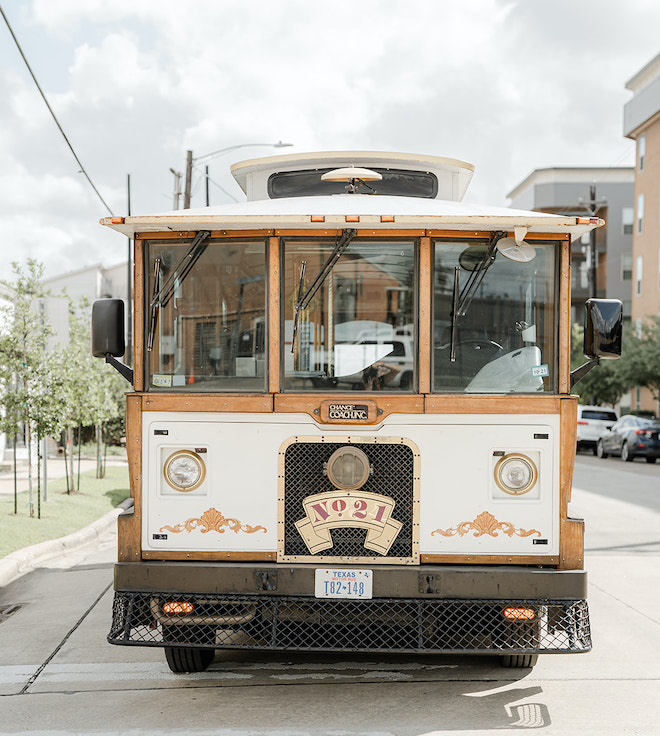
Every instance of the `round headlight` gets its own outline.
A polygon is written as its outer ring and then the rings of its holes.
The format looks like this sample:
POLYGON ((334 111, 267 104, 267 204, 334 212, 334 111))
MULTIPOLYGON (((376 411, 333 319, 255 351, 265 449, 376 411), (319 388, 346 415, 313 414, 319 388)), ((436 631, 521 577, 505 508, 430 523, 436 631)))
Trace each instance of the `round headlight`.
POLYGON ((519 454, 509 454, 502 457, 497 463, 494 470, 495 481, 500 489, 505 492, 512 495, 521 495, 528 492, 535 484, 537 479, 537 469, 533 461, 525 455, 519 454))
POLYGON ((343 490, 360 488, 368 479, 370 472, 370 466, 368 458, 364 452, 357 448, 350 446, 346 446, 338 449, 331 455, 327 463, 327 474, 330 481, 337 488, 343 490))
POLYGON ((188 450, 181 450, 170 455, 165 464, 164 471, 164 475, 168 484, 177 491, 188 492, 193 490, 200 486, 205 477, 205 466, 201 457, 195 452, 188 450))

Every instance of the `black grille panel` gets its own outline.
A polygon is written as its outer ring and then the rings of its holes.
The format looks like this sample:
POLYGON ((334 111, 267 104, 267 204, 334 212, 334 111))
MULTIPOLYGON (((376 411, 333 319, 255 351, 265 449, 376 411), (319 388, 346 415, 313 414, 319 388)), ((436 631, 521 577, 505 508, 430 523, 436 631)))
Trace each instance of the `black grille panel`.
MULTIPOLYGON (((386 558, 412 558, 416 551, 414 543, 415 491, 415 455, 410 445, 397 439, 392 441, 362 442, 355 445, 368 456, 372 472, 360 490, 394 499, 395 505, 392 517, 403 525, 387 553, 386 558)), ((318 442, 298 441, 286 447, 284 462, 284 508, 283 519, 284 557, 300 559, 311 554, 294 523, 305 517, 302 501, 310 495, 336 490, 324 471, 324 465, 336 450, 352 443, 344 441, 318 442)), ((361 528, 338 528, 331 531, 333 547, 315 555, 315 559, 331 558, 372 559, 379 556, 363 546, 368 532, 361 528)))
POLYGON ((261 649, 279 650, 480 653, 581 652, 592 648, 587 602, 583 600, 520 600, 514 601, 435 599, 376 599, 352 601, 296 597, 221 595, 192 596, 188 594, 117 592, 114 599, 112 628, 108 637, 110 643, 131 645, 261 649), (162 611, 163 601, 194 603, 194 614, 166 616, 162 611), (504 610, 513 606, 533 608, 537 617, 531 621, 510 621, 505 618, 504 610))

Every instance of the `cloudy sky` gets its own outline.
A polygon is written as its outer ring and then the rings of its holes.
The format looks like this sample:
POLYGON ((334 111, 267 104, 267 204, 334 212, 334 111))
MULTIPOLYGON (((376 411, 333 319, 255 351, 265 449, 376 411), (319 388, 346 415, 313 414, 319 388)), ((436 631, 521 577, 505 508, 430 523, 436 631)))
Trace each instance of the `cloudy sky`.
MULTIPOLYGON (((659 52, 660 2, 647 0, 605 3, 589 0, 335 0, 327 4, 306 0, 59 0, 0 0, 2 7, 45 94, 84 167, 114 215, 127 214, 127 174, 131 176, 131 213, 144 214, 173 209, 174 178, 170 169, 183 171, 188 148, 198 157, 222 148, 250 143, 292 142, 292 151, 359 149, 425 153, 464 159, 476 165, 476 173, 465 200, 505 205, 506 195, 536 167, 633 165, 633 143, 622 136, 622 108, 631 95, 624 84, 659 52)), ((44 262, 48 276, 100 262, 111 266, 125 258, 126 240, 97 223, 109 213, 84 178, 38 92, 4 22, 0 21, 0 279, 10 276, 9 262, 34 257, 44 262)), ((243 197, 227 170, 237 160, 279 152, 271 147, 244 147, 209 159, 212 205, 243 197)), ((201 168, 194 177, 192 206, 205 204, 201 168)))

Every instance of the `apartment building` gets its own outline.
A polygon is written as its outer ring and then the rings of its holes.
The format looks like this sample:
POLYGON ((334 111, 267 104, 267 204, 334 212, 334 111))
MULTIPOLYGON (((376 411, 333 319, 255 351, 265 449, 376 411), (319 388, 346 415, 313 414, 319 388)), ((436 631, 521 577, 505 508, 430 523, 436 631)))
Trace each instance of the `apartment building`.
MULTIPOLYGON (((639 330, 644 320, 650 316, 660 315, 660 53, 626 82, 626 88, 632 92, 632 97, 624 107, 624 135, 636 142, 636 151, 634 207, 632 319, 635 328, 639 330)), ((647 389, 637 389, 633 398, 633 408, 649 410, 658 415, 660 408, 647 389)))
POLYGON ((634 169, 630 167, 556 167, 535 170, 508 194, 512 208, 534 210, 558 214, 585 217, 591 208, 607 224, 594 232, 595 240, 595 262, 596 283, 595 294, 591 282, 593 250, 590 235, 571 244, 572 279, 571 322, 583 322, 584 302, 591 296, 621 299, 624 306, 624 318, 630 320, 632 311, 634 200, 634 169))

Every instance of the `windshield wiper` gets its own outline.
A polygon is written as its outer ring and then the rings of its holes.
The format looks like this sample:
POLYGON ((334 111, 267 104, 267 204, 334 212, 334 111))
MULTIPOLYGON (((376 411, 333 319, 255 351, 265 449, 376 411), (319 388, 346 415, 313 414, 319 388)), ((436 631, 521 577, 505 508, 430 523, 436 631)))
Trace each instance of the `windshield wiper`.
POLYGON ((505 232, 498 231, 491 234, 488 246, 481 261, 472 268, 470 275, 463 289, 459 292, 459 280, 460 266, 455 266, 452 303, 450 357, 450 362, 455 362, 457 321, 459 317, 464 317, 475 295, 485 276, 487 271, 495 260, 497 241, 506 236, 505 232))
POLYGON ((177 280, 179 285, 183 282, 203 253, 208 245, 206 241, 210 235, 210 231, 199 231, 193 240, 187 252, 172 271, 164 284, 160 288, 160 258, 156 259, 155 263, 154 286, 151 303, 150 327, 148 336, 147 347, 148 352, 152 350, 155 331, 160 307, 168 304, 172 297, 177 286, 177 280))
POLYGON ((292 340, 292 353, 294 352, 298 318, 300 311, 306 309, 318 290, 324 282, 334 266, 357 233, 357 229, 346 229, 336 243, 332 252, 313 282, 304 295, 301 295, 303 285, 304 273, 304 264, 301 270, 298 298, 295 306, 294 329, 292 340))

